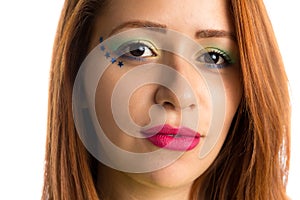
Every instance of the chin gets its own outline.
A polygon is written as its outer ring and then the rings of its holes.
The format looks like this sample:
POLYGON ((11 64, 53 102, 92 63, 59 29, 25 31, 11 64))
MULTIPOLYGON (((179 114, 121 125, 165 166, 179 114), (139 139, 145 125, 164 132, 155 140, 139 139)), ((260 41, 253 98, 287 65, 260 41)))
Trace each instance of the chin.
POLYGON ((136 181, 149 186, 170 189, 185 187, 190 187, 196 179, 202 175, 208 167, 210 165, 205 166, 205 164, 201 160, 196 157, 193 158, 193 161, 182 156, 181 158, 177 160, 172 164, 166 167, 159 170, 147 173, 135 174, 130 174, 128 175, 136 181))

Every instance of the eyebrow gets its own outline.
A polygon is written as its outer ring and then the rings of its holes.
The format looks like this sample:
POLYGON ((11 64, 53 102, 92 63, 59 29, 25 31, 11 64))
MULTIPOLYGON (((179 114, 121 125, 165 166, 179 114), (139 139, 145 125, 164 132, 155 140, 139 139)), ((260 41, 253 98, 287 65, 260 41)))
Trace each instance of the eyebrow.
MULTIPOLYGON (((135 21, 128 21, 121 24, 114 28, 113 29, 110 33, 109 36, 113 35, 113 34, 122 29, 127 28, 162 28, 160 29, 149 29, 151 30, 161 32, 166 32, 161 30, 162 29, 167 28, 167 26, 163 24, 153 22, 149 21, 133 20, 135 21)), ((211 29, 204 29, 196 32, 195 37, 199 39, 202 38, 229 38, 235 41, 236 41, 236 38, 234 34, 228 31, 223 30, 211 29)))
MULTIPOLYGON (((167 26, 162 24, 157 23, 149 21, 145 21, 136 20, 132 21, 125 22, 114 28, 113 29, 110 33, 109 36, 110 36, 120 30, 124 28, 167 28, 167 26)), ((162 32, 162 30, 152 29, 150 30, 162 32)), ((165 32, 164 30, 163 32, 165 32)))
POLYGON ((209 29, 205 30, 201 30, 196 32, 196 38, 214 38, 212 37, 218 38, 227 37, 231 39, 236 40, 236 38, 234 34, 230 32, 223 30, 216 30, 212 29, 209 29))

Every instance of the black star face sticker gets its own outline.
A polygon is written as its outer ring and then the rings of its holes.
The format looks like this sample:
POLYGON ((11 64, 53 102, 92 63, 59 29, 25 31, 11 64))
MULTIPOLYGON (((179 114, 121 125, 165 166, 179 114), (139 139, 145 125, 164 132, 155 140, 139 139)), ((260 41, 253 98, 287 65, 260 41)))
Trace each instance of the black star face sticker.
POLYGON ((118 65, 120 68, 124 65, 122 61, 120 61, 119 60, 118 65))

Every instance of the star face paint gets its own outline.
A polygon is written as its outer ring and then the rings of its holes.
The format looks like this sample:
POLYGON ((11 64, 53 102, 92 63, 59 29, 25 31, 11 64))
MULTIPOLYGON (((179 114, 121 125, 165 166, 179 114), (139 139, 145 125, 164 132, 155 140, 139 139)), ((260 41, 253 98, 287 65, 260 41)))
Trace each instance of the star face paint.
POLYGON ((101 44, 103 41, 104 40, 102 36, 101 36, 99 40, 100 44, 100 49, 102 52, 106 52, 104 53, 104 57, 107 59, 110 59, 111 64, 117 63, 117 64, 120 68, 124 66, 124 65, 123 61, 120 60, 119 62, 116 58, 116 57, 113 56, 109 50, 110 49, 108 49, 102 44, 101 44))

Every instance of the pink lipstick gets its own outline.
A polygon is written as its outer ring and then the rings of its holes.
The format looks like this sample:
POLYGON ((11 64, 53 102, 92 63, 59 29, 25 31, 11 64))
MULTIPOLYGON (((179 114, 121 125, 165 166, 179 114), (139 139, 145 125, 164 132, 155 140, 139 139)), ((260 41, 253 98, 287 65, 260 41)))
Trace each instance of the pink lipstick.
POLYGON ((200 133, 196 132, 189 128, 185 127, 183 127, 175 128, 171 126, 166 124, 167 125, 162 125, 153 127, 144 131, 143 130, 143 134, 147 136, 148 135, 147 139, 153 144, 158 147, 172 150, 181 151, 186 151, 194 149, 200 141, 200 137, 201 137, 200 133))

